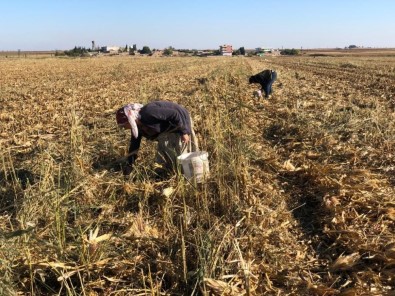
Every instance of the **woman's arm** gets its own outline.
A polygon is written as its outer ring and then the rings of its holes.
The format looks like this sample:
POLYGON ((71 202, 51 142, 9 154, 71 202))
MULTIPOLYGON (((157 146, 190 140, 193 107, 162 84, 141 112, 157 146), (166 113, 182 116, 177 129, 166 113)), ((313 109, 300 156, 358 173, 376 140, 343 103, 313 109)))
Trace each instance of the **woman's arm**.
POLYGON ((132 172, 134 163, 138 156, 138 149, 139 151, 142 136, 140 132, 139 135, 137 139, 134 138, 132 133, 131 137, 130 144, 128 151, 128 154, 127 163, 123 170, 124 175, 128 175, 132 172))

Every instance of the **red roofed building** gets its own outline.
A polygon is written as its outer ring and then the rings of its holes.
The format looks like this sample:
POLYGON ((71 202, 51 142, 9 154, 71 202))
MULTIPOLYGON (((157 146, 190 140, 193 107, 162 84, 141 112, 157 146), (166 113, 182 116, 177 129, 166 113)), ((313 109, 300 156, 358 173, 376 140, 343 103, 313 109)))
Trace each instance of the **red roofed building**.
POLYGON ((233 51, 232 46, 233 45, 221 45, 220 47, 220 51, 221 55, 226 56, 232 56, 233 51))

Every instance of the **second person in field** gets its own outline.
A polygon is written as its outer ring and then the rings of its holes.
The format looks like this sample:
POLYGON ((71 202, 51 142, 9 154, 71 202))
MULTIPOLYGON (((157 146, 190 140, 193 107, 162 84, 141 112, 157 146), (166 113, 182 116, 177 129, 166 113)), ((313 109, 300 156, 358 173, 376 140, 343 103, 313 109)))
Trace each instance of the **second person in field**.
MULTIPOLYGON (((249 84, 256 83, 261 85, 261 89, 264 93, 267 100, 272 93, 272 86, 275 81, 277 78, 277 72, 273 70, 269 69, 262 71, 257 74, 250 76, 249 80, 249 84)), ((261 96, 261 92, 260 92, 258 96, 260 97, 261 96)))

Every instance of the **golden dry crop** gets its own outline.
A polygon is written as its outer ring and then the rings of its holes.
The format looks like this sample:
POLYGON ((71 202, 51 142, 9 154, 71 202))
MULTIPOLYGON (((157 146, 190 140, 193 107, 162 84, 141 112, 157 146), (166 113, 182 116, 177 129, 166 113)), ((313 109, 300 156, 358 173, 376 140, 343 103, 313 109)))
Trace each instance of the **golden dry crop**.
POLYGON ((382 295, 394 290, 395 151, 395 57, 388 50, 384 54, 356 56, 311 56, 260 58, 232 57, 199 58, 191 57, 167 58, 114 56, 78 59, 58 58, 0 58, 0 160, 0 294, 51 295, 344 295, 382 295), (202 149, 209 152, 210 178, 205 184, 190 184, 177 175, 160 182, 150 179, 155 143, 143 142, 136 169, 129 178, 122 177, 117 160, 126 154, 129 135, 116 127, 113 111, 128 102, 148 102, 155 99, 168 100, 182 104, 191 112, 202 149), (274 85, 274 95, 267 101, 253 97, 256 86, 248 85, 248 76, 266 68, 276 69, 279 76, 274 85))

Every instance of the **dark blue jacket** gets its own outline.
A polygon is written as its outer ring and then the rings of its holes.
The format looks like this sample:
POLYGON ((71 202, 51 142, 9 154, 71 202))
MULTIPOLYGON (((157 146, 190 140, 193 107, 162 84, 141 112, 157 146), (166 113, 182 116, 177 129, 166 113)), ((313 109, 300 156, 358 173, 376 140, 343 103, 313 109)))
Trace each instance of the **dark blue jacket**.
POLYGON ((272 92, 272 85, 277 78, 277 74, 276 71, 270 70, 268 69, 250 77, 249 79, 249 83, 258 83, 261 85, 262 89, 265 93, 265 96, 268 97, 272 92))
MULTIPOLYGON (((182 106, 172 102, 166 101, 155 101, 144 105, 140 111, 140 120, 143 126, 139 128, 137 140, 131 134, 131 140, 129 148, 129 153, 139 150, 142 137, 152 140, 156 139, 161 133, 168 132, 179 133, 180 135, 187 134, 191 134, 191 125, 190 116, 187 110, 182 106)), ((136 154, 129 156, 129 163, 132 164, 136 158, 136 154)))

